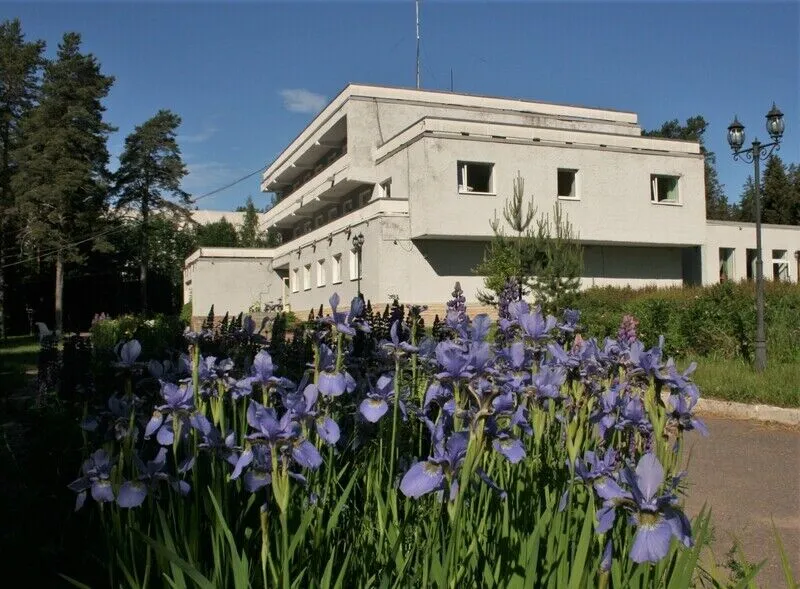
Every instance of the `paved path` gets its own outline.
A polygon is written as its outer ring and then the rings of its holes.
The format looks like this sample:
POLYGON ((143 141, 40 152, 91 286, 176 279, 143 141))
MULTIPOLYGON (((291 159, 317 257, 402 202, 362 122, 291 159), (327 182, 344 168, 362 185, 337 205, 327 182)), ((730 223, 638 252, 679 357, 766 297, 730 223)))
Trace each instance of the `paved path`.
POLYGON ((695 516, 706 502, 711 506, 715 538, 713 546, 718 562, 723 561, 732 544, 732 534, 739 539, 746 555, 752 563, 768 559, 757 578, 760 587, 772 589, 786 587, 772 529, 772 519, 780 533, 796 578, 800 578, 800 430, 748 421, 739 421, 703 417, 711 432, 707 439, 692 433, 688 439, 686 455, 689 461, 689 486, 686 506, 689 517, 695 516))

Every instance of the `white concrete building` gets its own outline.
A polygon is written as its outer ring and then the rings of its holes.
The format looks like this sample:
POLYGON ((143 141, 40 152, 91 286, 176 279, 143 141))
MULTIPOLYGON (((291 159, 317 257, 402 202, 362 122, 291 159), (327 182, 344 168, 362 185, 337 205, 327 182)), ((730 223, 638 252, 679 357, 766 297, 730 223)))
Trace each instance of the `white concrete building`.
MULTIPOLYGON (((276 193, 276 205, 261 217, 263 227, 276 227, 283 236, 283 245, 248 258, 221 250, 200 250, 186 261, 187 297, 195 300, 196 316, 204 313, 213 302, 218 313, 244 311, 253 303, 281 302, 302 313, 325 302, 335 290, 346 302, 360 287, 366 298, 383 304, 396 294, 401 300, 441 308, 456 280, 461 282, 469 303, 474 303, 483 278, 472 273, 492 236, 489 220, 500 214, 517 172, 525 179, 525 195, 543 212, 550 212, 558 201, 574 226, 585 248, 582 285, 670 286, 720 280, 720 254, 734 257, 728 277, 745 278, 747 249, 755 246, 753 227, 705 222, 704 161, 697 143, 641 136, 636 113, 435 91, 349 85, 296 137, 262 175, 262 191, 276 193), (218 268, 223 264, 246 265, 247 284, 257 276, 264 288, 241 285, 236 270, 223 277, 218 268), (364 236, 360 260, 352 238, 364 236), (253 300, 242 308, 243 290, 253 300)), ((789 264, 780 277, 797 281, 797 265, 791 263, 800 247, 800 227, 766 227, 765 254, 778 252, 789 264)), ((765 275, 772 277, 769 261, 765 261, 765 275)))

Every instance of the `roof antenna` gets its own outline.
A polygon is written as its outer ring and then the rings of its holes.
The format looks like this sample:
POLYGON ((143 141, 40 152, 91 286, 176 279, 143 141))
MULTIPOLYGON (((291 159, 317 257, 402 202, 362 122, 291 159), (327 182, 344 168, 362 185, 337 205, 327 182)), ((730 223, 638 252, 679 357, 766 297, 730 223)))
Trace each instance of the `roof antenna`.
POLYGON ((415 0, 416 16, 416 88, 419 89, 420 87, 420 41, 419 18, 419 0, 415 0))

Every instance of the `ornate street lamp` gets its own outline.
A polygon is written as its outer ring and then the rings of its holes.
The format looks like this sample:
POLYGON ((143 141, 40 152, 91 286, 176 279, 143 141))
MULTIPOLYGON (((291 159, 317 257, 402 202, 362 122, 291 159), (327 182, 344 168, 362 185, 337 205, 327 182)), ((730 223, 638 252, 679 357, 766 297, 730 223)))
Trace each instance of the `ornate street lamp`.
POLYGON ((359 233, 352 238, 352 243, 357 255, 357 290, 359 298, 361 297, 361 288, 360 288, 362 269, 362 253, 363 245, 365 240, 363 234, 359 233))
POLYGON ((747 162, 754 164, 754 184, 755 192, 754 196, 756 231, 756 304, 757 318, 755 345, 755 370, 761 372, 765 369, 767 356, 766 351, 766 341, 764 319, 764 284, 762 250, 760 197, 760 161, 765 160, 775 151, 779 149, 780 141, 784 131, 783 114, 774 103, 766 116, 766 129, 773 142, 766 144, 761 144, 756 138, 752 143, 752 148, 742 149, 745 139, 744 127, 736 117, 728 128, 728 142, 733 151, 734 160, 741 158, 747 162))

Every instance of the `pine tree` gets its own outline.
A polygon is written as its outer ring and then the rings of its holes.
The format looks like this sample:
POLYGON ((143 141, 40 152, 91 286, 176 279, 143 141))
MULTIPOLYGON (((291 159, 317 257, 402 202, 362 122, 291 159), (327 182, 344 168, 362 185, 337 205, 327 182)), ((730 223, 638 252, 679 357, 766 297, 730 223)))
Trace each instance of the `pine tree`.
POLYGON ((745 222, 755 222, 755 206, 754 202, 755 192, 755 184, 752 176, 748 176, 743 186, 739 204, 736 211, 736 216, 737 220, 745 222))
POLYGON ((56 60, 45 65, 40 102, 22 123, 23 142, 15 152, 20 170, 12 180, 18 209, 25 225, 26 234, 32 245, 55 255, 55 325, 57 330, 63 330, 63 293, 65 264, 81 262, 84 258, 81 242, 98 246, 98 222, 106 208, 109 175, 106 167, 108 163, 107 137, 114 129, 103 120, 104 107, 102 103, 113 83, 113 77, 102 75, 98 61, 93 55, 80 53, 81 36, 76 33, 66 33, 59 46, 56 60))
POLYGON ((15 223, 14 198, 11 186, 12 176, 17 168, 11 154, 19 142, 20 122, 33 106, 38 94, 38 75, 43 64, 42 53, 45 46, 44 41, 25 42, 20 22, 17 19, 0 23, 0 338, 5 338, 5 294, 7 253, 17 240, 21 233, 19 226, 15 223))
POLYGON ((191 203, 189 195, 180 188, 181 181, 187 173, 176 138, 177 130, 181 123, 179 116, 167 110, 160 110, 156 115, 138 127, 126 138, 124 150, 120 158, 120 166, 116 176, 117 208, 124 208, 134 204, 140 214, 140 291, 142 312, 147 310, 147 277, 150 258, 149 227, 150 216, 154 212, 170 211, 185 218, 189 216, 187 206, 191 203))
POLYGON ((792 224, 795 218, 795 206, 794 189, 786 167, 780 157, 772 155, 767 161, 763 175, 761 208, 762 222, 777 224, 792 224))
POLYGON ((239 246, 246 248, 260 248, 266 246, 266 241, 259 227, 259 223, 258 212, 254 204, 251 196, 248 196, 246 205, 236 210, 245 213, 242 226, 239 231, 239 246))
POLYGON ((228 221, 224 217, 219 221, 203 225, 197 226, 197 243, 198 247, 239 247, 239 237, 234 225, 228 221))

